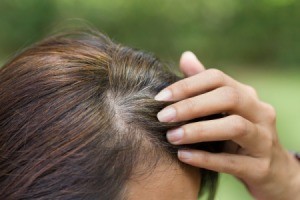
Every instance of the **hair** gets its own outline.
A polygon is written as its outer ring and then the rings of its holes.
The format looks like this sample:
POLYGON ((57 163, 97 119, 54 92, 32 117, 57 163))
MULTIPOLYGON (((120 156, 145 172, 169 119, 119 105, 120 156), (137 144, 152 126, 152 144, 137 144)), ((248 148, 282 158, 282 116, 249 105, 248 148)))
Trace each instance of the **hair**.
MULTIPOLYGON (((16 200, 21 199, 126 199, 126 183, 132 175, 136 165, 148 163, 150 172, 159 159, 167 157, 175 162, 179 162, 176 156, 177 149, 187 146, 173 146, 166 141, 166 131, 186 123, 163 123, 158 121, 156 116, 159 111, 170 103, 155 101, 154 96, 162 89, 180 79, 164 64, 150 54, 114 43, 107 37, 99 33, 76 32, 52 36, 26 49, 6 64, 0 70, 0 199, 16 200)), ((212 192, 212 197, 215 190, 217 173, 206 170, 201 170, 202 177, 202 185, 208 187, 212 192)), ((216 152, 220 151, 220 145, 216 143, 200 143, 191 147, 216 152)))

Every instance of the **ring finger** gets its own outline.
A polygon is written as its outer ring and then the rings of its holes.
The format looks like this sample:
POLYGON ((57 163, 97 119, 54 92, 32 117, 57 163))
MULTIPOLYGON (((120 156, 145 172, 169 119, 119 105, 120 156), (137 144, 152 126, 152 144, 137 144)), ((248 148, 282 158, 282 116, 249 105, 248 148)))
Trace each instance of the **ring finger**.
POLYGON ((214 141, 218 141, 231 140, 238 144, 243 148, 253 151, 258 149, 256 144, 258 139, 259 139, 257 127, 252 123, 246 119, 240 116, 236 115, 233 115, 214 120, 205 121, 197 122, 189 124, 184 125, 176 129, 170 130, 167 133, 167 138, 169 142, 176 145, 181 144, 187 144, 203 142, 214 141))

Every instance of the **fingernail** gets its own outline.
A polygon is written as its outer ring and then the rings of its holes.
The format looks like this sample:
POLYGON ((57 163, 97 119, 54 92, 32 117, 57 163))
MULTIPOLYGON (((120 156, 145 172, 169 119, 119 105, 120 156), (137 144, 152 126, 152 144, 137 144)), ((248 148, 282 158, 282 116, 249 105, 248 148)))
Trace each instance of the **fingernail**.
POLYGON ((178 154, 179 159, 184 160, 188 160, 192 158, 192 153, 190 151, 184 150, 180 150, 179 149, 178 154))
POLYGON ((164 109, 157 114, 157 117, 159 121, 164 122, 169 122, 173 120, 176 116, 176 111, 175 109, 171 107, 168 107, 164 109))
POLYGON ((166 101, 171 100, 172 96, 172 94, 170 90, 166 89, 164 90, 163 90, 157 94, 154 98, 155 100, 160 101, 166 101))
POLYGON ((197 59, 196 55, 191 51, 185 51, 182 55, 182 57, 189 57, 191 59, 197 59))
POLYGON ((184 133, 183 129, 182 128, 178 128, 176 129, 175 129, 167 131, 167 137, 168 141, 174 144, 178 144, 183 137, 184 133))

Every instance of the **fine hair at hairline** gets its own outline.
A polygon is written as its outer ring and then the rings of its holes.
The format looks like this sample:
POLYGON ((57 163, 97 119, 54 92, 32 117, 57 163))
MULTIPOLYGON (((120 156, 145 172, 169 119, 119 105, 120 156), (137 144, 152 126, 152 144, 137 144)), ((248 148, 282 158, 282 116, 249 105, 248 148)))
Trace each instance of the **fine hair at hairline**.
MULTIPOLYGON (((114 43, 108 38, 99 33, 78 32, 58 35, 50 37, 28 48, 0 68, 0 199, 62 199, 66 200, 83 199, 126 199, 126 182, 133 174, 135 167, 139 164, 146 164, 149 171, 154 168, 159 159, 166 158, 170 159, 174 162, 179 162, 176 157, 177 147, 167 143, 165 135, 167 130, 178 126, 184 123, 162 123, 157 120, 156 114, 169 103, 155 101, 154 96, 162 89, 180 79, 173 73, 153 55, 114 43)), ((212 192, 211 199, 215 189, 216 173, 201 169, 202 179, 202 186, 207 186, 212 192)), ((219 151, 220 147, 219 143, 201 143, 191 147, 212 151, 219 151)))

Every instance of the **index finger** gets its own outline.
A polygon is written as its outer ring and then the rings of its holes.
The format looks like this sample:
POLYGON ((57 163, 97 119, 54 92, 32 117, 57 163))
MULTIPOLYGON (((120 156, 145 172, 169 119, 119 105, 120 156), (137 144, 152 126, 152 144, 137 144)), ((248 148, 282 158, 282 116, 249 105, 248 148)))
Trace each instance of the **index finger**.
POLYGON ((177 101, 185 99, 193 96, 202 94, 223 86, 230 86, 236 88, 242 85, 236 81, 219 70, 215 69, 209 69, 190 77, 181 80, 176 82, 169 86, 164 89, 155 96, 155 100, 162 101, 177 101))

